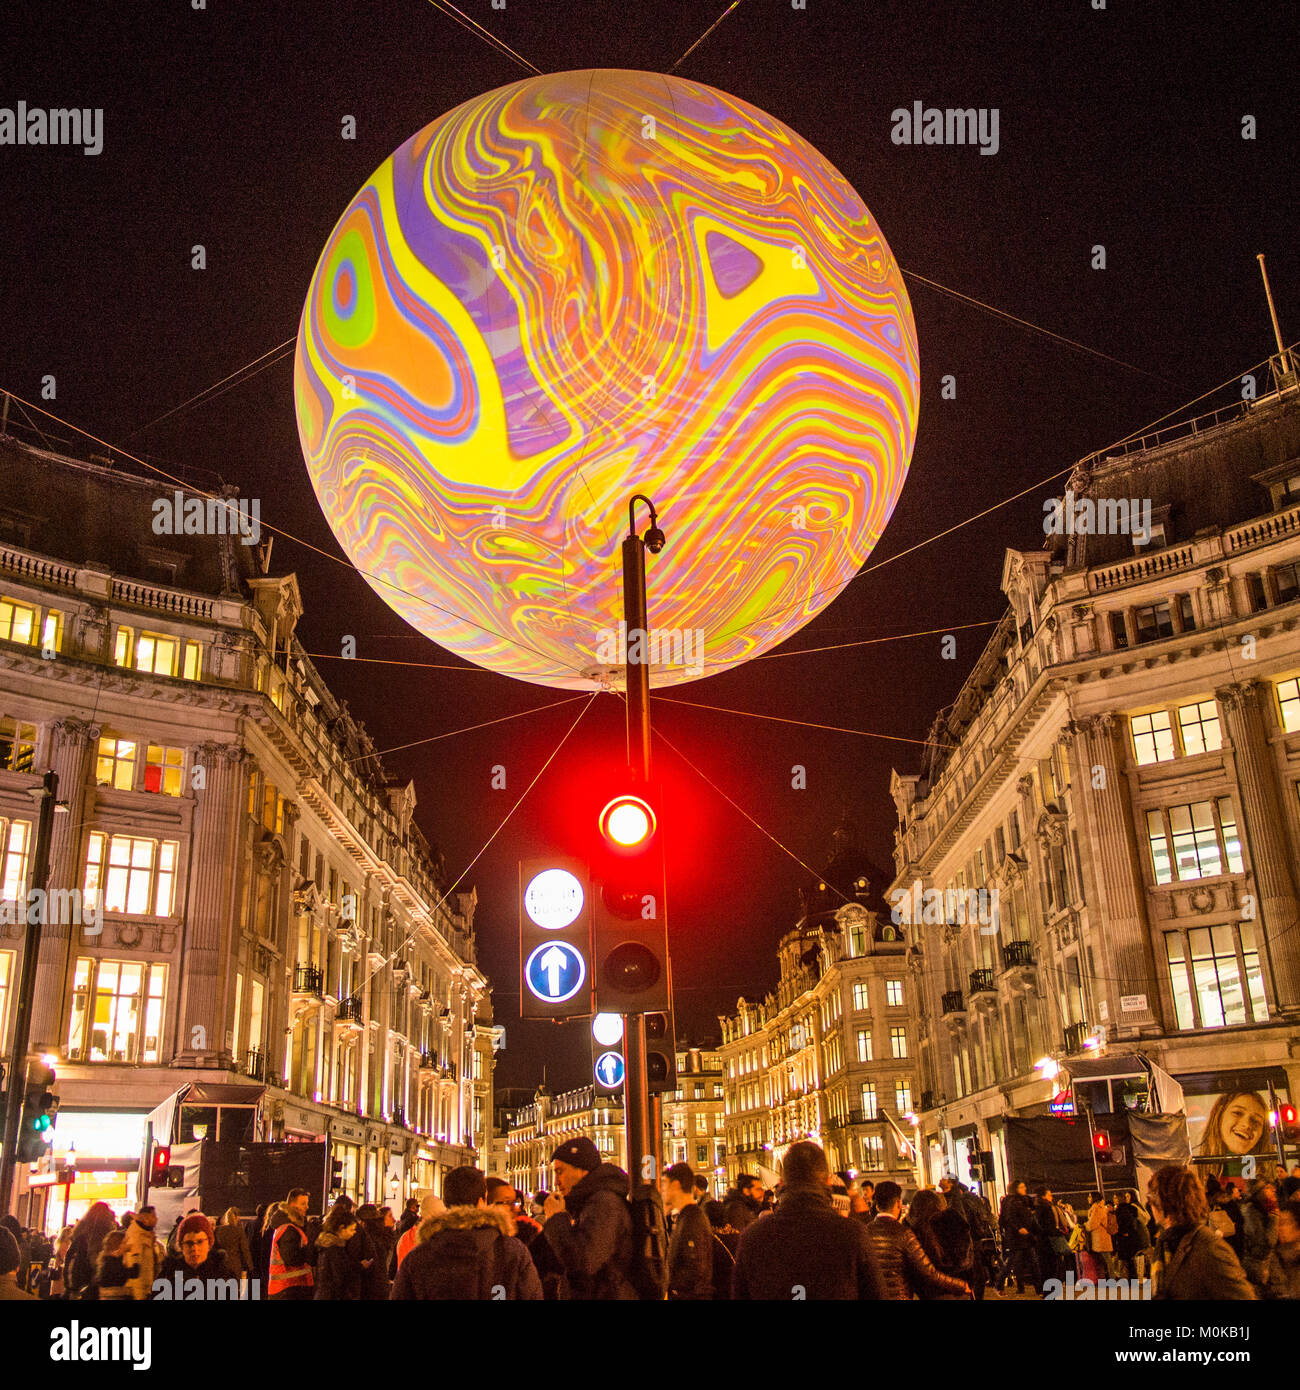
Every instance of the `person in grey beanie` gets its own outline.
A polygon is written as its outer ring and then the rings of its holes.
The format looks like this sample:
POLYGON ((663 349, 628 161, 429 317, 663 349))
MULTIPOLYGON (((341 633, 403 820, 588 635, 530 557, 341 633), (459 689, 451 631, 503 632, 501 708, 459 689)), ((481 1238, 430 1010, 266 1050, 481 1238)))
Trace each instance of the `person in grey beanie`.
POLYGON ((632 1300, 638 1297, 629 1277, 633 1259, 633 1228, 628 1202, 629 1176, 613 1164, 603 1162, 594 1143, 584 1136, 561 1143, 552 1156, 556 1190, 547 1197, 543 1211, 545 1223, 542 1233, 564 1270, 559 1297, 566 1300, 632 1300))

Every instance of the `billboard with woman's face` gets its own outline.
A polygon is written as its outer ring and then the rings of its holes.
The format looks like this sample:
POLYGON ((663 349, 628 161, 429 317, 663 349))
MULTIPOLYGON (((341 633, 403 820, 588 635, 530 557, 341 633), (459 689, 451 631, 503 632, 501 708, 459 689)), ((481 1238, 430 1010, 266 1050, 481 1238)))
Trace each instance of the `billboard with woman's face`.
MULTIPOLYGON (((1198 1167, 1217 1176, 1263 1176, 1276 1160, 1276 1150, 1269 1120, 1270 1100, 1267 1086, 1255 1087, 1244 1081, 1239 1086, 1196 1094, 1184 1087, 1189 1141, 1198 1167)), ((1286 1087, 1275 1082, 1274 1091, 1278 1099, 1289 1099, 1286 1087)), ((1222 1083, 1230 1078, 1215 1078, 1222 1083)))

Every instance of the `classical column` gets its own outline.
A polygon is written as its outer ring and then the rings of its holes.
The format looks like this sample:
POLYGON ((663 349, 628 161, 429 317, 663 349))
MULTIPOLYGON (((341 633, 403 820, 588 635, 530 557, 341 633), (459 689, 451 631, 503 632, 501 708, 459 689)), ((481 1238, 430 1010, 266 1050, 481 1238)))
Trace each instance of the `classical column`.
POLYGON ((236 891, 238 882, 238 819, 244 799, 244 770, 248 757, 240 745, 209 742, 195 748, 194 766, 203 769, 203 787, 196 789, 195 829, 192 833, 176 1050, 173 1066, 225 1069, 233 1063, 224 1045, 224 977, 235 920, 236 891))
MULTIPOLYGON (((1094 997, 1109 1000, 1107 1027, 1110 1036, 1133 1036, 1139 1029, 1159 1026, 1153 1003, 1158 993, 1131 802, 1123 772, 1121 721, 1107 712, 1071 724, 1080 773, 1078 804, 1087 828, 1097 901, 1089 901, 1089 924, 1093 938, 1102 948, 1096 968, 1108 978, 1095 981, 1094 997), (1143 1000, 1141 1008, 1123 1007, 1123 997, 1143 1000)), ((1081 955, 1080 968, 1086 972, 1086 955, 1081 955)))
MULTIPOLYGON (((81 849, 84 842, 86 798, 91 783, 100 727, 74 717, 56 720, 47 728, 49 766, 58 776, 57 801, 66 804, 66 813, 56 811, 53 819, 48 889, 81 889, 85 881, 81 849)), ((66 1008, 71 989, 76 943, 73 935, 83 929, 67 921, 45 921, 42 926, 29 1043, 33 1051, 61 1052, 68 1042, 66 1008)), ((31 845, 35 844, 35 819, 33 815, 31 845)))
POLYGON ((1261 683, 1253 680, 1229 685, 1214 692, 1223 712, 1234 760, 1244 825, 1242 830, 1258 900, 1258 913, 1270 960, 1277 1008, 1288 1013, 1300 1010, 1300 945, 1295 934, 1300 913, 1286 845, 1275 767, 1270 752, 1259 697, 1261 683))

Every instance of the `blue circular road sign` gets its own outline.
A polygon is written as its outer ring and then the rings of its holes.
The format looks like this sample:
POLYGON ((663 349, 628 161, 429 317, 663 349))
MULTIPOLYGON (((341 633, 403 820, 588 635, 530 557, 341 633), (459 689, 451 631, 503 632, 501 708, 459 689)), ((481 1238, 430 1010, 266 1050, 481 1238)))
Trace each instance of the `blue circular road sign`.
POLYGON ((594 1070, 597 1081, 606 1088, 613 1089, 622 1085, 625 1077, 625 1062, 622 1054, 611 1050, 601 1054, 595 1063, 594 1070))
POLYGON ((583 986, 587 975, 587 964, 581 952, 567 942, 558 941, 544 943, 534 949, 525 962, 524 974, 527 987, 534 997, 545 1003, 563 1003, 574 997, 583 986))

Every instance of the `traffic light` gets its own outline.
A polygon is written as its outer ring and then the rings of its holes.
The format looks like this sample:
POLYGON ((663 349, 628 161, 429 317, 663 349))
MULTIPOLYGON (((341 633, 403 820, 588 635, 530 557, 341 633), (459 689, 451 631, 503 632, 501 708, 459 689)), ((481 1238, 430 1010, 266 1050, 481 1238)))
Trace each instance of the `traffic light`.
POLYGON ((53 1090, 57 1075, 43 1060, 33 1059, 28 1066, 16 1153, 18 1163, 33 1163, 43 1157, 53 1138, 52 1132, 58 1108, 58 1099, 53 1090))
POLYGON ((1277 1107, 1277 1124, 1282 1140, 1287 1143, 1300 1143, 1300 1116, 1295 1105, 1289 1102, 1280 1102, 1277 1107))
POLYGON ((1105 1130, 1095 1130, 1092 1139, 1095 1159, 1098 1164, 1110 1164, 1114 1158, 1110 1133, 1105 1130))
POLYGON ((169 1186, 170 1170, 170 1147, 166 1145, 154 1145, 150 1165, 148 1185, 152 1187, 165 1187, 169 1186))
POLYGON ((592 982, 589 890, 587 869, 576 861, 554 856, 521 861, 519 891, 521 992, 521 1017, 528 1019, 564 1019, 591 1015, 592 982))
POLYGON ((993 1151, 978 1151, 970 1153, 968 1160, 969 1175, 972 1181, 978 1183, 992 1182, 994 1178, 993 1151))
POLYGON ((329 1190, 331 1194, 342 1191, 343 1185, 344 1164, 340 1158, 331 1158, 330 1163, 330 1171, 329 1190))
POLYGON ((664 855, 661 828, 653 805, 657 798, 644 789, 625 791, 609 799, 597 818, 600 838, 598 865, 593 870, 592 913, 592 953, 595 969, 596 1004, 599 1011, 629 1015, 667 1011, 670 1003, 670 976, 666 932, 664 855))
POLYGON ((675 1030, 671 1012, 655 1012, 647 1015, 645 1020, 646 1036, 646 1067, 650 1094, 671 1092, 677 1089, 675 1030))

